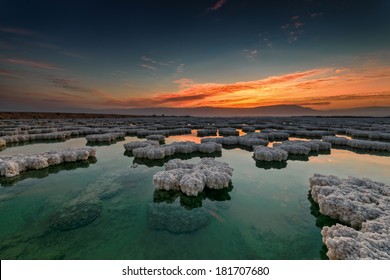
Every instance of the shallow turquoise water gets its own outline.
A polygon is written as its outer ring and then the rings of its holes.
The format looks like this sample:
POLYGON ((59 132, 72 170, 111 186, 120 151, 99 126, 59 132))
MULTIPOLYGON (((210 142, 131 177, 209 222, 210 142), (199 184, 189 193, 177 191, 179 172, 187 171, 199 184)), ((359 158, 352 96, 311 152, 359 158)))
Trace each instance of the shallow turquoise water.
MULTIPOLYGON (((131 168, 134 158, 124 155, 123 143, 140 139, 126 136, 126 140, 109 146, 97 146, 97 162, 87 162, 26 172, 14 180, 0 180, 0 259, 319 259, 324 258, 325 251, 322 245, 320 227, 335 222, 317 214, 316 208, 308 199, 309 179, 314 173, 331 174, 344 177, 349 176, 366 177, 389 184, 390 180, 388 173, 390 162, 388 156, 361 154, 346 150, 333 149, 330 155, 311 156, 308 161, 289 160, 284 168, 258 167, 252 156, 253 152, 237 149, 223 149, 222 156, 217 158, 228 163, 234 170, 231 189, 220 192, 209 192, 195 200, 176 193, 155 192, 152 182, 152 176, 164 167, 158 166, 149 167, 140 162, 137 168, 131 168), (72 230, 62 231, 52 227, 53 217, 64 205, 75 199, 92 196, 105 190, 109 194, 100 198, 101 214, 90 223, 72 230)), ((83 147, 86 143, 85 138, 75 138, 65 142, 37 144, 11 147, 1 151, 0 155, 19 153, 36 153, 64 147, 83 147)), ((167 143, 186 140, 199 141, 194 135, 168 137, 167 143)), ((196 162, 199 156, 188 160, 196 162)))

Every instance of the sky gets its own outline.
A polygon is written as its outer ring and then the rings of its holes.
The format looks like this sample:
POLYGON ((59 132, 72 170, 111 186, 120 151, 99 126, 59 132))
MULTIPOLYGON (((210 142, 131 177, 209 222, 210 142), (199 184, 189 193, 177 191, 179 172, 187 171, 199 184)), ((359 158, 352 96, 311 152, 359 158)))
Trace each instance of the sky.
POLYGON ((370 106, 390 106, 390 0, 220 0, 157 1, 153 0, 135 1, 116 0, 106 1, 0 1, 0 111, 73 111, 154 107, 252 107, 285 104, 294 104, 321 110, 326 110, 370 106))

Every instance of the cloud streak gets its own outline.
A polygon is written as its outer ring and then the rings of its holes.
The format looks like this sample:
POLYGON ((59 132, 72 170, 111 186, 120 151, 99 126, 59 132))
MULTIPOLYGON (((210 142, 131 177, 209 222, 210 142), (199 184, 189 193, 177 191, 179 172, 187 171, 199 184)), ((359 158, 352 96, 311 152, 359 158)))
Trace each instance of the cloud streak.
POLYGON ((24 59, 12 58, 8 58, 10 59, 5 59, 6 62, 13 64, 31 67, 34 68, 49 70, 65 71, 64 70, 64 69, 60 67, 53 64, 48 63, 39 61, 24 59))
POLYGON ((220 0, 218 1, 212 6, 207 9, 208 12, 213 12, 218 10, 222 8, 225 3, 226 5, 227 0, 220 0))

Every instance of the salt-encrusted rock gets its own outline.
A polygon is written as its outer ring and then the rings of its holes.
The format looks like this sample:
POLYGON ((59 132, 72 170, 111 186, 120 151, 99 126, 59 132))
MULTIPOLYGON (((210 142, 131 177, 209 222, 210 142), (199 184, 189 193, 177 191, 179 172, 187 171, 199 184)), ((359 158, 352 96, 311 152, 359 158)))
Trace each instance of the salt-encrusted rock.
POLYGON ((154 134, 146 136, 147 141, 148 140, 152 140, 162 142, 165 140, 165 136, 160 134, 154 134))
POLYGON ((325 136, 321 139, 325 142, 328 142, 332 144, 337 145, 347 146, 352 148, 368 150, 385 151, 390 151, 390 143, 376 141, 360 140, 352 139, 348 139, 343 137, 329 136, 325 136))
POLYGON ((173 159, 164 164, 164 166, 165 170, 182 169, 192 169, 195 165, 195 164, 184 161, 180 159, 173 159))
POLYGON ((182 153, 186 154, 196 152, 198 151, 198 145, 200 145, 196 143, 191 141, 185 141, 181 142, 174 142, 171 144, 169 144, 175 148, 175 153, 182 153))
POLYGON ((323 136, 322 139, 322 141, 330 143, 334 145, 347 145, 349 139, 343 137, 331 136, 323 136))
POLYGON ((218 189, 227 188, 231 180, 233 169, 227 164, 210 158, 206 158, 195 164, 189 164, 180 160, 175 159, 165 164, 166 171, 160 171, 153 176, 153 183, 156 189, 173 190, 177 190, 179 189, 188 196, 196 196, 206 187, 213 189, 218 189))
POLYGON ((281 143, 277 143, 272 146, 275 147, 285 150, 288 154, 297 155, 307 155, 310 153, 311 149, 311 147, 309 147, 306 145, 305 144, 292 141, 286 142, 288 141, 281 143))
POLYGON ((249 133, 245 134, 247 135, 243 135, 246 137, 259 138, 259 139, 268 140, 268 134, 260 132, 253 132, 249 133))
POLYGON ((146 141, 137 141, 126 143, 123 145, 126 150, 126 151, 130 152, 137 148, 146 147, 151 145, 154 146, 158 146, 160 142, 152 140, 148 140, 146 141))
POLYGON ((289 136, 290 136, 289 133, 284 132, 280 132, 274 131, 276 132, 272 132, 268 133, 268 140, 271 141, 277 141, 288 140, 289 136))
POLYGON ((203 128, 205 129, 201 129, 197 130, 197 135, 198 137, 209 136, 215 136, 217 133, 217 128, 203 128))
POLYGON ((375 259, 390 260, 390 216, 385 216, 374 220, 363 222, 361 230, 359 231, 349 227, 339 224, 329 227, 325 226, 321 231, 323 238, 323 243, 327 246, 328 250, 327 254, 330 259, 352 260, 365 259, 375 259))
POLYGON ((6 141, 5 140, 0 138, 0 150, 6 147, 6 141))
POLYGON ((219 135, 224 136, 229 136, 229 135, 233 136, 237 136, 239 135, 239 131, 238 131, 234 128, 219 128, 219 135))
POLYGON ((241 136, 239 137, 238 138, 238 145, 240 145, 250 147, 261 145, 265 145, 264 146, 268 145, 268 141, 263 139, 253 137, 241 136))
POLYGON ((182 192, 189 196, 196 196, 199 194, 198 193, 202 192, 206 184, 206 177, 204 173, 196 170, 190 173, 184 175, 181 179, 179 183, 180 189, 182 192))
POLYGON ((64 140, 70 137, 72 133, 64 131, 66 132, 58 132, 39 134, 22 134, 2 136, 2 139, 6 141, 6 143, 16 143, 29 141, 48 140, 64 140))
POLYGON ((360 228, 364 221, 371 220, 381 217, 390 215, 390 187, 382 183, 372 181, 366 178, 360 179, 352 177, 345 179, 341 179, 335 176, 327 176, 315 174, 310 180, 311 195, 314 201, 318 203, 322 214, 326 215, 345 223, 349 224, 353 227, 360 228))
POLYGON ((336 134, 334 133, 336 132, 332 131, 312 130, 297 130, 293 132, 293 135, 302 137, 311 138, 320 138, 323 136, 332 135, 332 136, 336 134))
POLYGON ((242 129, 243 132, 254 132, 255 131, 255 127, 251 126, 243 126, 242 129))
POLYGON ((279 148, 273 147, 273 148, 262 146, 255 146, 254 149, 254 157, 256 160, 263 161, 283 161, 287 160, 288 155, 287 151, 284 150, 279 148))
POLYGON ((55 165, 60 164, 64 162, 71 162, 84 160, 95 157, 96 151, 91 148, 66 148, 58 151, 53 151, 45 153, 35 154, 30 155, 20 154, 15 155, 11 156, 0 157, 0 176, 11 177, 19 175, 20 172, 31 169, 42 169, 47 167, 50 165, 55 165))
POLYGON ((221 152, 222 150, 222 146, 220 144, 209 142, 211 143, 204 143, 198 144, 198 151, 202 153, 212 153, 221 152))
POLYGON ((221 152, 222 148, 221 144, 213 143, 206 143, 198 144, 194 142, 186 141, 184 142, 175 142, 171 144, 158 146, 159 145, 147 145, 144 147, 136 148, 132 150, 134 157, 139 158, 144 158, 153 160, 154 159, 162 159, 169 156, 173 156, 175 154, 188 154, 197 152, 204 153, 212 153, 221 152))
POLYGON ((123 132, 118 132, 114 133, 96 134, 88 135, 85 137, 88 143, 101 142, 110 142, 114 141, 118 139, 122 139, 125 137, 125 133, 123 132))

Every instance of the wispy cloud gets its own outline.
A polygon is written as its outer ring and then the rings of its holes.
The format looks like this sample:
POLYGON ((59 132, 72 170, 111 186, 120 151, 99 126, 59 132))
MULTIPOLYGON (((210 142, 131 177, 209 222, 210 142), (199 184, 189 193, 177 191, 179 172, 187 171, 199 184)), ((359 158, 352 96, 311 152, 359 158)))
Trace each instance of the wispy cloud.
POLYGON ((14 64, 31 67, 34 68, 49 70, 53 70, 64 71, 64 69, 56 65, 44 62, 33 60, 25 59, 13 58, 5 59, 5 61, 9 63, 14 64))
POLYGON ((253 59, 257 57, 258 53, 258 51, 256 50, 251 50, 246 49, 242 50, 242 51, 244 55, 247 59, 253 59))
POLYGON ((176 73, 180 73, 184 72, 184 68, 185 64, 179 64, 176 68, 176 73))
POLYGON ((94 93, 98 90, 91 88, 83 86, 82 86, 80 82, 76 80, 67 79, 63 78, 58 78, 50 76, 49 75, 48 80, 51 81, 54 86, 60 88, 71 91, 85 93, 94 93))
POLYGON ((140 63, 139 66, 145 70, 147 70, 156 71, 156 67, 152 66, 152 65, 140 63))
POLYGON ((183 79, 180 79, 173 81, 176 85, 177 83, 181 88, 186 87, 188 87, 194 84, 194 81, 190 79, 186 78, 181 78, 183 79))
POLYGON ((228 0, 220 0, 218 1, 213 5, 211 7, 207 8, 207 11, 216 11, 222 8, 223 6, 227 1, 228 0))
POLYGON ((2 76, 8 79, 15 79, 19 77, 19 75, 18 75, 13 71, 5 69, 1 69, 0 67, 0 76, 2 76))
POLYGON ((0 32, 4 33, 8 33, 17 35, 28 36, 32 36, 36 35, 36 33, 32 31, 25 29, 18 28, 12 27, 0 27, 0 32))
POLYGON ((318 12, 316 13, 312 13, 310 14, 310 18, 314 19, 317 18, 322 17, 324 15, 323 12, 318 12))

